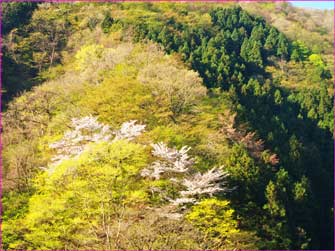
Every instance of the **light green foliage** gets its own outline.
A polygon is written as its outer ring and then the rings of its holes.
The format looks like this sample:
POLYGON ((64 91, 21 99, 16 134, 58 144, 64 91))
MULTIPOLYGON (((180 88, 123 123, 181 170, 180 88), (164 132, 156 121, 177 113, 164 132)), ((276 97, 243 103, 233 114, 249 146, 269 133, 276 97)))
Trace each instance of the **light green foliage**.
POLYGON ((29 209, 27 205, 31 194, 27 192, 18 192, 10 191, 12 192, 2 193, 2 206, 3 210, 2 217, 3 222, 2 223, 2 241, 3 245, 2 248, 7 250, 12 249, 16 247, 24 247, 24 243, 23 238, 25 231, 25 227, 22 219, 29 209))
MULTIPOLYGON (((138 173, 146 164, 146 159, 143 147, 139 145, 122 141, 91 145, 91 149, 86 152, 76 160, 63 161, 60 165, 54 167, 53 171, 43 173, 36 178, 35 185, 38 192, 31 199, 29 205, 29 212, 26 217, 25 222, 28 233, 24 236, 30 245, 26 248, 43 249, 72 249, 78 247, 93 247, 99 240, 96 236, 105 235, 105 242, 110 238, 114 238, 108 230, 122 215, 123 208, 134 206, 138 207, 147 201, 147 195, 145 191, 145 186, 138 178, 138 173)), ((111 244, 106 243, 106 248, 111 248, 111 244)))
POLYGON ((310 62, 316 66, 320 67, 324 67, 324 64, 322 59, 320 55, 316 54, 311 54, 308 58, 310 62))
POLYGON ((191 221, 192 223, 203 231, 205 231, 208 237, 214 237, 218 235, 223 239, 232 234, 238 232, 237 228, 237 222, 233 218, 234 209, 229 208, 229 201, 222 201, 215 199, 207 199, 202 201, 197 205, 193 207, 191 212, 187 215, 187 219, 191 221))
MULTIPOLYGON (((288 4, 258 3, 195 4, 181 3, 90 3, 56 4, 44 3, 37 6, 15 4, 6 17, 19 22, 17 27, 7 20, 4 41, 4 77, 7 94, 11 97, 23 90, 28 90, 8 103, 3 115, 3 168, 4 180, 3 249, 70 249, 75 250, 172 249, 332 249, 332 163, 333 95, 331 67, 333 58, 329 54, 329 31, 324 20, 316 17, 314 12, 299 11, 288 4), (193 206, 178 207, 171 204, 171 200, 177 197, 185 187, 167 175, 159 179, 142 177, 142 170, 149 167, 156 159, 149 144, 162 142, 171 147, 191 146, 190 155, 194 156, 194 172, 205 172, 219 166, 230 174, 227 180, 228 193, 220 193, 193 206), (92 116, 116 131, 124 121, 134 120, 146 125, 145 132, 132 143, 127 141, 101 142, 89 145, 83 154, 52 166, 54 156, 49 144, 60 140, 71 126, 71 119, 92 116), (28 7, 27 16, 18 17, 15 13, 21 11, 24 6, 28 7), (32 13, 28 13, 31 7, 37 8, 32 13), (264 19, 251 13, 262 14, 264 19), (31 85, 39 85, 28 91, 31 85)), ((193 177, 191 172, 185 178, 193 177)), ((177 179, 185 177, 177 174, 177 179)))
POLYGON ((201 85, 202 81, 196 72, 183 69, 179 69, 173 66, 173 61, 165 60, 168 62, 161 64, 149 65, 139 72, 139 81, 149 86, 152 90, 154 96, 158 96, 161 98, 165 97, 165 100, 161 100, 161 102, 166 103, 172 113, 174 121, 177 116, 186 111, 200 100, 206 93, 206 89, 201 85))
POLYGON ((254 248, 252 242, 254 242, 256 238, 250 233, 244 232, 240 232, 237 227, 237 222, 234 218, 234 210, 230 206, 229 201, 225 200, 219 200, 214 198, 212 199, 206 199, 202 201, 197 205, 193 206, 192 210, 186 217, 191 223, 205 233, 205 238, 211 241, 216 248, 221 249, 246 248, 254 248), (244 236, 245 239, 238 237, 244 236))
POLYGON ((99 84, 102 80, 105 73, 111 70, 119 64, 124 61, 126 57, 130 54, 133 48, 132 44, 128 43, 122 43, 115 46, 111 48, 106 48, 100 44, 96 44, 86 45, 82 46, 75 56, 75 67, 79 74, 82 80, 87 82, 91 84, 99 84))
POLYGON ((133 119, 142 120, 144 117, 147 124, 155 123, 160 119, 164 120, 169 114, 166 107, 163 106, 162 109, 158 109, 148 89, 136 81, 130 79, 118 78, 108 78, 96 88, 92 88, 85 98, 80 101, 80 105, 91 113, 95 113, 99 114, 103 121, 109 122, 113 125, 119 124, 125 121, 133 119))
POLYGON ((84 46, 76 53, 75 57, 77 65, 76 64, 76 69, 80 71, 84 71, 85 69, 94 65, 93 62, 96 62, 101 59, 104 47, 101 45, 96 45, 95 44, 91 45, 84 46))

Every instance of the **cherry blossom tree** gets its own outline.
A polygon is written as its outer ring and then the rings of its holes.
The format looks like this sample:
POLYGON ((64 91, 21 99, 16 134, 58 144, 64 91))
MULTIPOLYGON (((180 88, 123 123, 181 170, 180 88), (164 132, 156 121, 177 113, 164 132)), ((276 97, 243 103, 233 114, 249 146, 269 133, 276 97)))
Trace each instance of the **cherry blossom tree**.
POLYGON ((114 133, 116 136, 114 140, 119 140, 123 139, 132 140, 141 134, 144 130, 146 126, 144 125, 136 124, 137 121, 135 120, 131 120, 133 121, 126 122, 122 124, 120 129, 119 130, 114 132, 114 133))
POLYGON ((173 205, 192 204, 197 203, 200 195, 207 195, 212 196, 219 192, 226 192, 230 190, 226 186, 225 178, 228 176, 228 172, 223 172, 221 168, 214 168, 203 174, 198 172, 193 175, 189 175, 193 171, 194 159, 189 156, 188 153, 191 148, 187 146, 184 146, 179 150, 167 147, 165 143, 162 142, 150 145, 153 146, 152 155, 159 158, 158 160, 148 167, 142 170, 141 175, 144 177, 152 178, 157 180, 161 178, 164 173, 176 174, 177 173, 189 176, 182 180, 177 177, 171 177, 170 181, 176 184, 183 186, 186 190, 180 192, 181 197, 174 199, 168 199, 173 205))
POLYGON ((136 120, 129 121, 122 124, 120 129, 115 131, 111 130, 109 126, 98 122, 97 118, 92 116, 87 116, 82 118, 73 118, 71 122, 71 126, 72 130, 66 132, 62 139, 49 145, 49 147, 56 151, 56 155, 51 159, 53 165, 57 164, 63 160, 80 155, 87 147, 88 144, 94 142, 110 141, 115 134, 113 141, 120 140, 132 140, 143 132, 146 125, 136 124, 136 120))
MULTIPOLYGON (((198 202, 201 195, 205 195, 212 196, 219 192, 227 192, 225 179, 228 175, 228 172, 223 172, 221 168, 214 168, 203 174, 197 172, 193 174, 195 171, 193 167, 195 160, 188 153, 191 148, 185 145, 180 149, 170 148, 163 142, 152 144, 152 155, 158 159, 141 171, 141 176, 156 179, 161 179, 164 174, 169 174, 170 181, 177 185, 186 188, 180 192, 180 197, 175 199, 167 198, 173 205, 194 204, 198 202)), ((132 140, 139 136, 145 129, 145 125, 137 124, 135 120, 129 121, 122 124, 119 130, 111 130, 109 126, 99 122, 96 117, 91 116, 87 116, 82 118, 73 118, 71 125, 72 130, 66 132, 61 140, 50 144, 50 147, 56 151, 56 155, 52 158, 52 164, 49 168, 49 171, 60 162, 65 159, 79 156, 84 151, 85 151, 90 143, 106 141, 107 142, 112 142, 120 140, 132 140)))
POLYGON ((194 164, 194 159, 190 157, 187 153, 192 148, 184 146, 179 150, 172 148, 168 147, 162 142, 156 144, 152 144, 153 150, 152 152, 153 156, 160 158, 160 160, 156 161, 150 166, 142 171, 141 175, 145 177, 149 177, 159 179, 162 173, 184 173, 188 172, 190 167, 194 164))
POLYGON ((87 116, 82 118, 73 118, 71 126, 73 129, 65 133, 62 139, 49 145, 50 148, 55 149, 57 154, 51 159, 54 165, 65 159, 76 156, 80 155, 84 150, 87 144, 92 142, 107 141, 112 137, 112 133, 110 130, 109 126, 103 124, 98 122, 96 118, 91 116, 87 116))
POLYGON ((199 173, 197 173, 192 177, 183 180, 183 184, 186 188, 186 190, 181 192, 182 197, 190 197, 205 194, 212 196, 216 193, 225 191, 229 190, 223 186, 227 183, 223 180, 228 176, 228 172, 224 172, 220 169, 218 168, 214 168, 203 174, 199 173))

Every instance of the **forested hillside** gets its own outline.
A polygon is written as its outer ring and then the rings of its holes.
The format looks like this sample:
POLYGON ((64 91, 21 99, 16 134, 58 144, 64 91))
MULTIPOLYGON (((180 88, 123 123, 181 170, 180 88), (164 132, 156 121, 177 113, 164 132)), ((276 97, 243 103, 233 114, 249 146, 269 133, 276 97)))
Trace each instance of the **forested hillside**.
MULTIPOLYGON (((2 203, 2 248, 7 250, 92 249, 100 250, 121 249, 333 249, 333 58, 333 24, 319 20, 320 12, 299 10, 286 3, 227 3, 223 4, 177 3, 78 3, 63 4, 3 3, 3 26, 2 163, 3 186, 2 203)), ((333 20, 332 12, 324 11, 325 20, 333 20)))

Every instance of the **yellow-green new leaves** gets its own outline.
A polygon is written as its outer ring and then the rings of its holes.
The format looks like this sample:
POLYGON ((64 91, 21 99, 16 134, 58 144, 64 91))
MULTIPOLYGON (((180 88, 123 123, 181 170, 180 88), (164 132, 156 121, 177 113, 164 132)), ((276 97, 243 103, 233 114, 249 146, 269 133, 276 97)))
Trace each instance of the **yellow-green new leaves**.
POLYGON ((325 67, 325 65, 322 59, 321 55, 317 54, 311 54, 308 58, 310 62, 314 65, 318 67, 323 67, 321 68, 325 67))
POLYGON ((210 198, 202 201, 198 204, 192 207, 191 212, 185 217, 188 221, 202 232, 204 233, 205 237, 204 242, 208 242, 216 249, 225 249, 229 250, 238 249, 240 250, 245 249, 255 249, 258 239, 254 233, 238 229, 238 221, 234 217, 235 210, 230 207, 230 202, 226 200, 220 200, 216 198, 210 198))
POLYGON ((75 68, 78 72, 79 76, 85 81, 91 84, 96 84, 100 83, 103 79, 104 73, 109 71, 113 69, 116 65, 124 61, 126 57, 130 54, 133 48, 132 44, 128 43, 123 43, 118 45, 113 48, 106 48, 100 44, 96 44, 86 45, 80 48, 80 50, 76 53, 74 62, 75 68))
POLYGON ((106 122, 111 125, 115 126, 129 120, 144 120, 148 126, 153 123, 157 123, 157 117, 166 120, 167 112, 165 107, 158 110, 157 104, 155 104, 148 90, 142 85, 136 81, 127 79, 127 76, 121 77, 106 78, 100 85, 92 87, 87 93, 86 98, 81 100, 79 104, 81 108, 92 114, 98 114, 101 121, 106 122))
POLYGON ((91 45, 83 46, 77 53, 75 56, 76 62, 76 69, 79 70, 85 70, 85 68, 92 66, 92 63, 99 60, 102 56, 104 48, 102 45, 99 45, 93 44, 91 45))
POLYGON ((106 234, 106 229, 111 227, 118 219, 124 207, 144 205, 148 200, 144 184, 139 178, 138 171, 148 164, 143 146, 125 141, 119 140, 111 143, 92 144, 90 149, 83 153, 77 161, 69 160, 64 161, 56 168, 52 174, 42 173, 36 181, 37 193, 30 199, 30 207, 25 222, 28 232, 25 237, 30 246, 25 248, 52 249, 74 249, 78 247, 93 247, 97 242, 110 238, 109 233, 106 234))
POLYGON ((250 232, 240 231, 238 228, 238 222, 234 218, 234 210, 230 206, 229 200, 221 200, 214 198, 202 200, 199 204, 192 207, 192 211, 185 218, 192 223, 196 227, 205 234, 206 241, 211 242, 213 247, 220 249, 226 249, 230 250, 235 249, 251 249, 255 248, 255 242, 257 239, 254 234, 250 232))
POLYGON ((173 114, 174 118, 186 110, 191 106, 199 102, 200 99, 206 95, 206 88, 202 86, 202 81, 197 72, 184 69, 179 69, 172 64, 173 63, 168 61, 163 63, 154 65, 149 65, 139 72, 138 78, 140 82, 149 86, 155 96, 165 97, 165 101, 173 114))
POLYGON ((185 217, 189 220, 195 225, 203 231, 205 231, 209 236, 213 237, 215 236, 226 237, 228 234, 238 232, 237 227, 237 221, 233 219, 234 210, 229 207, 229 203, 226 199, 222 201, 215 198, 212 198, 201 201, 198 205, 193 206, 192 211, 185 217))
POLYGON ((119 45, 114 48, 106 48, 102 45, 98 44, 93 44, 84 46, 77 52, 75 56, 76 64, 76 69, 80 71, 85 71, 88 67, 95 71, 100 70, 105 70, 113 68, 116 64, 121 62, 128 56, 131 51, 133 46, 128 43, 124 43, 119 45))

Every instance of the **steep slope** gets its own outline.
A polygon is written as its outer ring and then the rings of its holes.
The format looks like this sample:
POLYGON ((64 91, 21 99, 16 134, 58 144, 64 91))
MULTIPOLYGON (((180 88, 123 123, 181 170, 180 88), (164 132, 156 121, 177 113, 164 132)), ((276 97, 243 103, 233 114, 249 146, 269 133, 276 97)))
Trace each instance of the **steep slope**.
MULTIPOLYGON (((205 98, 206 90, 201 85, 201 80, 195 72, 187 70, 174 59, 163 54, 155 45, 133 45, 129 43, 122 43, 109 48, 98 45, 83 46, 77 53, 73 62, 63 67, 67 69, 63 76, 40 86, 11 103, 5 115, 5 145, 4 155, 10 171, 21 171, 10 165, 17 159, 36 166, 30 168, 31 173, 8 173, 7 178, 15 176, 22 183, 20 187, 27 187, 32 182, 34 194, 31 198, 24 218, 5 219, 4 229, 5 248, 44 249, 109 248, 158 248, 165 244, 169 248, 203 248, 207 245, 202 234, 195 232, 191 235, 189 223, 175 217, 179 215, 178 202, 187 198, 178 198, 183 179, 192 177, 196 170, 212 170, 216 181, 223 179, 223 171, 212 169, 221 165, 230 151, 225 138, 218 131, 220 127, 217 110, 228 112, 228 102, 205 98), (191 152, 196 158, 187 155, 186 147, 179 150, 182 158, 168 167, 171 159, 163 154, 175 154, 162 143, 155 146, 160 153, 150 154, 151 148, 150 143, 157 143, 161 141, 178 148, 184 145, 192 146, 191 152), (109 129, 96 121, 92 114, 113 128, 118 128, 123 122, 135 120, 145 124, 145 133, 133 143, 127 141, 141 134, 144 128, 139 125, 138 133, 135 124, 123 124, 120 131, 109 129), (145 224, 152 217, 158 217, 155 221, 167 228, 155 236, 155 225, 149 226, 147 236, 139 233, 137 228, 145 224), (183 227, 179 232, 180 238, 163 244, 174 236, 168 232, 179 220, 183 227), (114 231, 120 231, 121 237, 116 237, 114 231), (124 225, 118 230, 117 226, 121 221, 124 225), (154 238, 147 244, 145 238, 154 238), (199 240, 191 241, 195 234, 199 240), (32 158, 39 163, 31 163, 32 158), (27 106, 23 111, 21 105, 27 106), (88 222, 86 213, 90 214, 88 222), (155 157, 161 160, 154 162, 155 157), (31 152, 36 152, 36 158, 31 152), (102 202, 105 208, 100 208, 102 202), (29 180, 34 176, 34 181, 29 180)), ((222 234, 231 234, 237 238, 248 233, 237 229, 236 221, 225 219, 230 226, 222 234)), ((227 188, 205 183, 209 187, 203 188, 200 199, 227 188), (205 191, 213 186, 213 191, 205 191)), ((214 245, 254 247, 250 241, 238 243, 234 238, 214 245)), ((227 202, 213 199, 209 203, 223 203, 222 213, 232 215, 227 202)), ((194 204, 192 197, 188 197, 189 203, 194 204)))
MULTIPOLYGON (((74 3, 70 4, 40 4, 27 27, 21 28, 12 42, 19 61, 39 70, 38 76, 44 83, 21 95, 10 102, 4 115, 3 153, 4 197, 3 237, 5 249, 275 249, 332 249, 332 172, 333 150, 332 140, 333 120, 332 74, 323 55, 301 42, 292 40, 258 16, 254 16, 233 4, 222 5, 153 3, 92 4, 74 3), (33 61, 26 62, 25 46, 33 50, 33 61)), ((274 6, 270 4, 259 4, 261 11, 274 6)))

